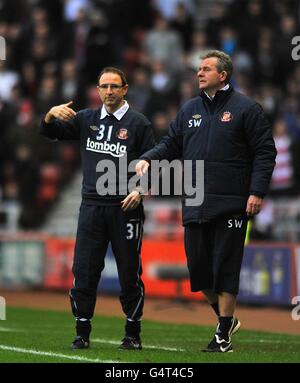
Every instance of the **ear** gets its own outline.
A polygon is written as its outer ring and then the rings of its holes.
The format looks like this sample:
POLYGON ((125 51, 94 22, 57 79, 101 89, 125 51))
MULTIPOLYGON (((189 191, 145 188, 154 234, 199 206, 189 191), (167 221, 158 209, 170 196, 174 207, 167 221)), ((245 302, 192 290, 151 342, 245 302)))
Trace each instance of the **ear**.
POLYGON ((127 83, 123 88, 123 96, 125 96, 127 94, 128 88, 129 87, 127 83))
POLYGON ((220 80, 221 82, 225 82, 225 81, 227 77, 227 72, 223 70, 224 71, 220 72, 220 80))

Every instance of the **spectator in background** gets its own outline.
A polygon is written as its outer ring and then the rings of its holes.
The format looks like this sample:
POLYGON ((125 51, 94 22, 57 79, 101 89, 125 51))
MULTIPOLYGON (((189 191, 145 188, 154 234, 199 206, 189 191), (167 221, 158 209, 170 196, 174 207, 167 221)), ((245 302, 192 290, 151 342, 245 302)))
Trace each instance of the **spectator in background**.
POLYGON ((286 123, 281 119, 277 119, 274 125, 274 139, 277 152, 276 164, 273 173, 270 186, 270 196, 283 196, 300 195, 300 149, 299 140, 293 142, 287 131, 286 123))
POLYGON ((291 56, 291 44, 292 38, 298 34, 299 30, 297 24, 297 19, 293 15, 289 14, 283 14, 280 20, 279 28, 277 29, 277 33, 275 37, 276 45, 276 55, 277 69, 276 76, 275 80, 277 84, 287 81, 288 78, 295 64, 291 56))
POLYGON ((95 77, 96 79, 99 69, 97 68, 101 68, 109 65, 112 61, 111 54, 111 50, 109 25, 109 21, 106 15, 103 10, 98 9, 93 12, 90 16, 90 27, 87 34, 86 39, 86 60, 85 71, 87 74, 87 80, 91 83, 95 77))
POLYGON ((218 2, 214 2, 211 14, 206 24, 205 31, 207 38, 208 46, 215 47, 215 48, 220 46, 220 32, 223 27, 228 24, 227 7, 225 3, 220 1, 216 1, 218 2))
POLYGON ((7 68, 7 65, 5 60, 0 60, 0 99, 7 102, 11 101, 12 97, 12 90, 14 86, 18 84, 20 80, 20 77, 18 73, 7 68))
POLYGON ((236 33, 234 29, 228 26, 226 26, 221 28, 220 33, 220 44, 221 50, 228 54, 229 55, 233 56, 237 49, 238 44, 237 39, 236 33))
POLYGON ((53 58, 57 57, 58 52, 57 49, 57 36, 56 36, 52 33, 51 33, 49 24, 45 21, 42 21, 35 24, 34 23, 33 30, 33 38, 38 41, 42 42, 43 44, 47 46, 47 50, 50 57, 53 58))
POLYGON ((91 10, 91 2, 88 0, 65 0, 64 3, 64 9, 63 11, 64 15, 64 19, 69 23, 77 22, 76 21, 78 16, 78 12, 83 11, 87 12, 91 10))
POLYGON ((241 39, 240 43, 242 47, 247 47, 247 51, 252 55, 255 54, 259 40, 259 36, 260 30, 266 23, 263 11, 263 5, 261 0, 250 0, 240 5, 245 7, 245 11, 243 12, 242 21, 237 15, 235 24, 237 29, 238 27, 241 32, 241 39), (242 28, 237 24, 242 23, 243 27, 242 28))
POLYGON ((276 55, 274 51, 276 46, 274 38, 269 28, 262 28, 259 34, 257 44, 257 48, 253 55, 256 70, 255 71, 256 80, 260 83, 269 82, 276 83, 276 69, 277 65, 276 60, 276 55))
POLYGON ((154 3, 159 11, 163 16, 165 19, 170 20, 175 16, 178 5, 182 6, 183 7, 191 14, 193 14, 194 10, 194 5, 193 0, 154 0, 154 3))
POLYGON ((22 92, 25 97, 29 97, 32 99, 34 99, 36 95, 38 87, 37 75, 36 72, 35 67, 32 61, 28 61, 23 63, 21 70, 21 82, 22 92))
POLYGON ((63 100, 64 99, 69 99, 76 100, 78 96, 79 90, 78 73, 77 73, 75 61, 72 59, 67 59, 62 62, 62 69, 60 85, 60 94, 63 100))
POLYGON ((162 93, 166 95, 170 94, 174 86, 174 82, 171 75, 166 66, 162 61, 154 61, 152 64, 152 75, 150 79, 151 89, 158 93, 162 93))
POLYGON ((182 105, 190 99, 196 96, 198 92, 198 90, 196 87, 196 82, 192 82, 190 81, 188 82, 184 80, 182 80, 180 84, 179 95, 180 101, 180 105, 182 105))
POLYGON ((154 27, 146 34, 144 46, 145 52, 148 58, 148 63, 150 64, 153 62, 158 61, 164 63, 168 69, 172 73, 176 73, 182 69, 183 59, 183 52, 181 36, 177 32, 170 29, 167 20, 160 16, 158 16, 155 21, 154 27))
POLYGON ((19 203, 20 194, 19 193, 21 192, 18 187, 18 183, 17 179, 16 168, 15 164, 12 159, 9 159, 2 164, 1 174, 2 184, 3 185, 2 190, 2 197, 3 201, 8 202, 12 202, 19 203))
POLYGON ((277 89, 270 83, 263 83, 260 88, 260 92, 257 96, 257 98, 261 104, 265 111, 267 115, 270 122, 273 123, 277 115, 279 107, 279 95, 277 89))
POLYGON ((283 105, 280 109, 282 112, 282 118, 285 120, 287 127, 288 132, 293 141, 295 140, 299 140, 300 138, 300 109, 299 102, 294 98, 287 95, 287 97, 283 105))
POLYGON ((76 67, 81 71, 85 68, 86 63, 87 43, 87 38, 90 31, 90 23, 89 14, 83 9, 81 7, 78 11, 76 19, 73 28, 74 28, 73 49, 74 58, 76 63, 76 67))
POLYGON ((149 76, 145 68, 141 67, 134 70, 132 77, 132 84, 129 89, 128 94, 128 99, 129 101, 135 109, 141 112, 144 112, 146 106, 151 94, 151 89, 149 81, 149 76))
POLYGON ((41 79, 43 75, 43 71, 45 67, 53 58, 51 56, 47 46, 44 41, 36 39, 35 38, 32 42, 31 47, 30 58, 31 58, 34 65, 38 81, 41 81, 41 79))
POLYGON ((197 70, 199 63, 199 58, 208 48, 207 37, 207 33, 204 31, 198 30, 200 31, 195 31, 192 36, 192 43, 190 51, 187 54, 187 65, 188 65, 195 71, 197 70))
POLYGON ((90 85, 86 90, 86 105, 88 108, 97 109, 97 108, 99 105, 99 95, 97 90, 95 87, 95 86, 90 85))
POLYGON ((57 77, 55 76, 45 76, 44 78, 43 76, 37 95, 38 101, 35 106, 37 112, 39 116, 43 115, 53 104, 55 102, 59 101, 60 99, 57 87, 57 77))
POLYGON ((251 56, 244 50, 237 50, 235 54, 234 53, 233 62, 237 72, 244 73, 249 76, 252 76, 253 68, 253 60, 251 56))
POLYGON ((183 45, 184 50, 187 51, 191 48, 191 38, 193 34, 194 30, 194 24, 193 19, 184 4, 185 3, 179 3, 176 5, 175 14, 174 16, 171 20, 170 25, 171 29, 172 29, 178 32, 178 34, 182 37, 183 45))
POLYGON ((174 79, 166 66, 163 62, 158 61, 154 61, 151 67, 152 71, 150 72, 152 73, 150 78, 151 92, 145 107, 145 112, 147 116, 151 119, 154 113, 160 111, 166 110, 167 104, 175 100, 177 96, 174 91, 176 86, 174 79))
POLYGON ((168 130, 169 122, 168 116, 165 114, 167 113, 159 112, 153 116, 152 121, 153 131, 155 140, 157 143, 160 142, 161 138, 165 136, 168 130))

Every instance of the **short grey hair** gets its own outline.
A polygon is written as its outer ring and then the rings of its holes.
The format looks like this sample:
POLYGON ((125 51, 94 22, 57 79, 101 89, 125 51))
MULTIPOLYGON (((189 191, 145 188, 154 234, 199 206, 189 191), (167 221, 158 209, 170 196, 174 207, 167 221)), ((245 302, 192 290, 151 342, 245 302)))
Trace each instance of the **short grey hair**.
POLYGON ((203 61, 204 59, 214 57, 218 59, 216 66, 219 73, 223 71, 225 71, 227 74, 225 81, 226 84, 229 83, 233 70, 233 65, 232 60, 230 56, 224 52, 219 50, 209 50, 200 56, 200 57, 203 61))

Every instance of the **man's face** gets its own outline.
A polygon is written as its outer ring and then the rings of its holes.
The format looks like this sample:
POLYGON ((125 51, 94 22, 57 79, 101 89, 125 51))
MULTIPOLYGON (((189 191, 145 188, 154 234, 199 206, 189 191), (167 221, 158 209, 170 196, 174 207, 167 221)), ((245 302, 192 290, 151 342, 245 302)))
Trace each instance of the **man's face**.
POLYGON ((200 65, 197 74, 199 81, 199 89, 204 90, 217 89, 224 85, 225 80, 227 75, 225 71, 219 72, 218 71, 216 66, 219 58, 213 57, 203 59, 200 65))
POLYGON ((125 95, 126 95, 128 89, 128 85, 123 86, 121 78, 117 73, 104 73, 99 80, 98 90, 101 100, 103 104, 111 109, 117 109, 121 104, 125 95))

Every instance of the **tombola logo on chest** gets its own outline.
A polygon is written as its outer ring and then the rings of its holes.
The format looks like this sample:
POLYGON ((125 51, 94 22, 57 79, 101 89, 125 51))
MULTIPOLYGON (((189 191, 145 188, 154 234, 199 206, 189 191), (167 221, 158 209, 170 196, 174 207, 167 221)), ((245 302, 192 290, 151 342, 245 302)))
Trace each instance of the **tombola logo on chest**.
POLYGON ((103 142, 95 141, 91 140, 88 136, 86 146, 86 150, 98 153, 102 153, 110 155, 114 157, 121 157, 125 155, 127 150, 127 149, 126 145, 121 145, 119 142, 115 144, 116 143, 110 143, 107 141, 101 141, 103 142))
POLYGON ((194 127, 200 127, 202 121, 202 117, 200 114, 196 114, 191 117, 193 118, 188 121, 188 126, 189 128, 194 127))

